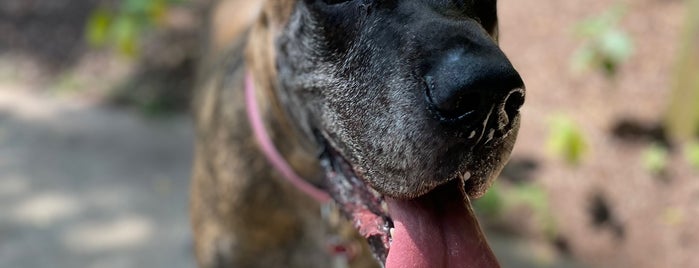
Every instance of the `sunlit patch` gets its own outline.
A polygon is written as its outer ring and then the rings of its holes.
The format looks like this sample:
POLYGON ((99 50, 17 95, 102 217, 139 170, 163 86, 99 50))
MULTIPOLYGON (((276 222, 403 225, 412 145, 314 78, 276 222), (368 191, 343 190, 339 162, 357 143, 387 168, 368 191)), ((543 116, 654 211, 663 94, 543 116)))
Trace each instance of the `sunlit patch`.
POLYGON ((148 219, 138 216, 131 216, 117 219, 114 221, 110 221, 95 223, 83 224, 73 227, 64 234, 63 241, 67 248, 79 252, 91 252, 130 248, 142 244, 151 238, 154 230, 153 223, 148 219))
MULTIPOLYGON (((16 220, 22 223, 29 224, 38 227, 46 227, 60 220, 67 218, 76 214, 80 211, 81 207, 79 202, 73 198, 64 194, 56 193, 42 193, 26 199, 14 207, 12 214, 16 220)), ((19 188, 22 188, 21 184, 19 184, 19 188)))
POLYGON ((23 120, 50 120, 55 116, 56 108, 42 101, 37 101, 21 90, 12 90, 14 88, 10 88, 11 90, 7 90, 0 92, 0 107, 2 107, 9 112, 10 116, 23 120))

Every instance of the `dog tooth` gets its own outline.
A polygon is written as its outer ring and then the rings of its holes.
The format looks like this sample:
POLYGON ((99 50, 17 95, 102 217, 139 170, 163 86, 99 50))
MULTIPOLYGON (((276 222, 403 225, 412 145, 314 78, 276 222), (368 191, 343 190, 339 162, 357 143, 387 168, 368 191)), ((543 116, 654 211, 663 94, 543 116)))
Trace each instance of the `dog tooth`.
POLYGON ((469 139, 471 139, 475 137, 477 133, 476 132, 474 129, 470 134, 468 138, 469 139))
POLYGON ((471 176, 471 173, 469 171, 465 171, 467 172, 464 172, 462 176, 462 180, 465 181, 469 180, 471 176))
POLYGON ((388 210, 388 206, 386 202, 381 202, 381 207, 383 211, 387 212, 388 210))
POLYGON ((389 232, 392 238, 394 236, 395 228, 391 228, 390 227, 389 232))

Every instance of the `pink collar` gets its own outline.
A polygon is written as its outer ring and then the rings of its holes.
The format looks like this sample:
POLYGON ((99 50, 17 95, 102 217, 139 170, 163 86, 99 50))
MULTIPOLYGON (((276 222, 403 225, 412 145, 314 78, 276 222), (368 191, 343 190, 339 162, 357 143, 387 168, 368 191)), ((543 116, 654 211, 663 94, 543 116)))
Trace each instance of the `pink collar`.
POLYGON ((253 133, 257 140, 264 154, 268 160, 274 167, 278 171, 282 174, 284 178, 298 189, 320 203, 327 203, 330 199, 329 195, 300 177, 290 166, 287 161, 283 158, 274 145, 264 126, 255 95, 255 87, 252 74, 248 72, 245 77, 245 93, 246 109, 248 117, 253 133))

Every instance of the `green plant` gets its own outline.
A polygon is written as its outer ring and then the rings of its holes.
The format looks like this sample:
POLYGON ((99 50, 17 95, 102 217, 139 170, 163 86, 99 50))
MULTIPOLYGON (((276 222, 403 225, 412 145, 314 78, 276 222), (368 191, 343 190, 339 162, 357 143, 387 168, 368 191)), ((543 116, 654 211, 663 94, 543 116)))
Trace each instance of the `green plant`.
POLYGON ((686 145, 685 150, 685 157, 691 166, 696 169, 699 169, 699 141, 696 141, 696 140, 686 145))
POLYGON ((539 222, 543 232, 550 237, 554 237, 556 233, 556 227, 554 218, 550 211, 549 204, 548 195, 540 186, 532 184, 528 184, 524 185, 517 185, 508 195, 507 202, 509 207, 516 207, 516 205, 524 205, 532 209, 536 221, 539 222))
POLYGON ((503 198, 500 192, 500 188, 498 183, 496 181, 491 187, 482 197, 478 199, 473 202, 474 208, 477 211, 489 217, 498 217, 502 211, 504 205, 503 202, 503 198))
MULTIPOLYGON (((557 229, 555 219, 551 212, 549 200, 547 193, 540 185, 533 183, 514 184, 506 181, 496 181, 486 194, 473 202, 473 206, 480 216, 484 216, 489 220, 495 222, 509 221, 513 219, 507 215, 518 214, 523 209, 531 213, 527 220, 531 219, 535 224, 535 231, 543 234, 552 239, 557 235, 557 229)), ((521 223, 513 223, 518 226, 521 223)))
POLYGON ((632 41, 628 34, 619 26, 619 22, 623 17, 625 13, 625 9, 623 5, 617 4, 617 5, 598 15, 587 19, 579 23, 575 28, 576 35, 582 40, 582 44, 574 54, 572 60, 572 66, 577 71, 583 71, 591 69, 595 69, 600 71, 608 77, 612 77, 617 73, 618 67, 630 57, 633 51, 633 46, 632 41))
POLYGON ((547 148, 553 153, 559 157, 563 158, 569 165, 578 165, 587 151, 587 144, 581 131, 574 121, 566 116, 560 115, 553 118, 550 122, 550 127, 547 148))
POLYGON ((655 174, 660 174, 666 170, 668 164, 669 154, 667 148, 658 144, 654 143, 644 150, 642 154, 642 162, 644 167, 649 171, 655 174))
POLYGON ((138 43, 141 37, 147 30, 156 25, 161 21, 166 10, 171 5, 181 2, 183 0, 123 0, 117 7, 113 8, 102 7, 94 10, 91 14, 86 25, 85 35, 88 43, 92 46, 101 47, 108 45, 114 45, 117 50, 121 53, 128 56, 134 56, 138 54, 138 43))

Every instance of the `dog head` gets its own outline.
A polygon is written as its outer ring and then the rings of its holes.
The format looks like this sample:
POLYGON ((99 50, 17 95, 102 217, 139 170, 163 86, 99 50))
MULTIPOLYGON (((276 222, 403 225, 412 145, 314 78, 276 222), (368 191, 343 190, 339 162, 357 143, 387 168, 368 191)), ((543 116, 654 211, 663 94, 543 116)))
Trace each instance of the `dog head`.
MULTIPOLYGON (((299 0, 294 4, 287 21, 276 40, 276 60, 279 94, 294 119, 307 134, 328 147, 330 162, 345 162, 333 171, 347 178, 358 177, 364 182, 379 202, 388 202, 388 210, 374 213, 401 227, 400 232, 407 232, 414 242, 421 236, 417 233, 461 228, 447 214, 472 214, 467 204, 435 216, 431 211, 450 206, 449 202, 463 203, 467 198, 482 195, 506 162, 515 141, 520 119, 518 111, 524 101, 524 83, 497 44, 497 29, 496 0, 299 0), (424 217, 440 229, 405 226, 418 224, 410 217, 424 217)), ((404 238, 392 237, 393 246, 404 238)), ((443 235, 445 245, 450 235, 443 235)), ((422 259, 433 264, 432 259, 422 259)), ((453 250, 448 246, 442 250, 453 250)))

